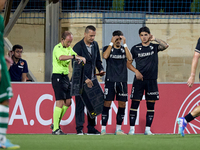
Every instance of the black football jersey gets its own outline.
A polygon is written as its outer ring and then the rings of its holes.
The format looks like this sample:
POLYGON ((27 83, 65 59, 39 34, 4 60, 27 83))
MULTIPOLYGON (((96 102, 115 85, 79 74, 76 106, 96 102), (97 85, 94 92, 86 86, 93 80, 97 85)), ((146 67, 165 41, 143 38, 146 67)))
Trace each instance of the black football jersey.
POLYGON ((140 71, 140 72, 143 76, 143 79, 157 79, 158 69, 158 48, 159 44, 155 44, 151 43, 147 46, 143 46, 142 43, 141 43, 132 47, 131 52, 134 60, 135 58, 136 65, 136 69, 140 71))
MULTIPOLYGON (((106 81, 115 82, 127 82, 127 64, 126 66, 127 60, 125 50, 123 46, 120 47, 122 48, 117 49, 113 47, 112 46, 111 52, 109 56, 106 60, 106 81)), ((105 52, 108 46, 106 46, 103 48, 103 52, 105 52)))

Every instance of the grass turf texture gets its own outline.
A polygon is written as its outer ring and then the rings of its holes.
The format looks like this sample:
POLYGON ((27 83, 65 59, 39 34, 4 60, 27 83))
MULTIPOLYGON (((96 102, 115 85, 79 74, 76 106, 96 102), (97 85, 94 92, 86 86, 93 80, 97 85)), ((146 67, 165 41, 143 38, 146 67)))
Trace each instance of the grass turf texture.
POLYGON ((191 150, 195 150, 199 149, 200 134, 185 135, 185 137, 181 137, 181 135, 173 134, 151 135, 150 136, 141 134, 135 135, 73 135, 75 134, 69 135, 62 135, 40 134, 7 134, 7 138, 11 140, 12 143, 20 145, 20 150, 77 150, 134 150, 132 149, 139 150, 191 150))

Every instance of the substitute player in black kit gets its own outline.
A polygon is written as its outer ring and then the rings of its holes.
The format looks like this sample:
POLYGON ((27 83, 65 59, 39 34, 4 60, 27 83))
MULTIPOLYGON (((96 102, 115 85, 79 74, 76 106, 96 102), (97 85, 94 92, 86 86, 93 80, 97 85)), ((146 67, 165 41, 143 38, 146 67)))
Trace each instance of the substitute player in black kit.
POLYGON ((107 64, 106 71, 105 85, 104 98, 104 105, 102 115, 102 124, 101 135, 107 134, 106 133, 106 126, 108 119, 108 114, 112 101, 114 101, 116 94, 116 99, 118 102, 117 123, 115 135, 122 135, 125 133, 121 130, 121 126, 123 121, 125 109, 127 98, 127 68, 126 63, 127 65, 127 60, 131 62, 132 62, 132 57, 128 48, 126 44, 126 39, 121 31, 118 30, 113 32, 113 37, 112 37, 110 45, 103 48, 103 58, 106 59, 106 66, 107 64), (123 42, 123 47, 121 44, 122 40, 123 42))
POLYGON ((135 76, 132 87, 132 91, 131 96, 132 102, 130 110, 130 130, 128 134, 131 135, 135 134, 135 123, 137 116, 137 112, 140 102, 142 99, 144 91, 145 91, 145 95, 147 110, 146 118, 146 122, 145 135, 150 135, 154 134, 150 131, 150 129, 154 116, 154 109, 155 101, 159 99, 159 95, 157 83, 158 65, 158 52, 164 50, 168 48, 168 44, 165 42, 151 35, 150 31, 148 27, 143 27, 139 29, 139 34, 141 41, 141 43, 136 45, 132 47, 131 52, 133 59, 135 59, 136 64, 136 68, 132 66, 132 62, 128 61, 127 66, 131 71, 135 72, 135 76), (150 42, 154 41, 159 44, 154 44, 150 42))
MULTIPOLYGON (((177 123, 179 124, 179 132, 184 138, 184 131, 188 123, 195 119, 196 117, 200 116, 200 106, 195 107, 189 114, 188 113, 185 117, 181 117, 177 119, 177 123)), ((190 87, 192 87, 194 83, 195 79, 196 70, 198 63, 198 62, 200 55, 200 38, 199 38, 196 46, 192 62, 191 70, 191 74, 187 82, 187 85, 190 87)))

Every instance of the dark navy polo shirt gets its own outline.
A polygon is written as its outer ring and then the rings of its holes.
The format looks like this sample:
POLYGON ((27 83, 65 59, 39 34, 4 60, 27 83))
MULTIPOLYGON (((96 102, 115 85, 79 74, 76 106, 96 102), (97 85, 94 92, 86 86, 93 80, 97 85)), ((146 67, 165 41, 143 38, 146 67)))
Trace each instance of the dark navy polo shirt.
POLYGON ((12 66, 10 67, 9 71, 11 79, 11 81, 21 82, 22 78, 22 73, 28 73, 28 66, 26 60, 20 59, 19 60, 17 64, 14 62, 12 66))

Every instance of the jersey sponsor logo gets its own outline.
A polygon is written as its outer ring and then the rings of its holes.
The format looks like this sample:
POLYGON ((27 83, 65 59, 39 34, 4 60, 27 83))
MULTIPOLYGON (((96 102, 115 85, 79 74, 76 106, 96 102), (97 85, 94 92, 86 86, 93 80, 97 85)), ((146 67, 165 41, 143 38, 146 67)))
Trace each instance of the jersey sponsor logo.
POLYGON ((142 53, 138 53, 138 57, 145 57, 150 56, 154 54, 154 51, 150 51, 152 52, 142 53))
POLYGON ((160 93, 158 92, 147 92, 147 95, 158 95, 160 93))
POLYGON ((124 97, 129 95, 126 93, 120 93, 117 95, 121 96, 125 96, 124 97))
MULTIPOLYGON (((177 118, 186 116, 189 112, 190 112, 196 107, 200 105, 200 101, 199 100, 200 96, 199 92, 200 94, 200 87, 199 87, 195 89, 186 97, 186 98, 183 102, 181 106, 178 111, 175 121, 174 126, 174 133, 178 133, 178 128, 177 121, 176 123, 177 118)), ((199 121, 200 123, 200 118, 198 117, 196 118, 192 121, 188 123, 186 128, 185 129, 185 133, 189 133, 187 134, 193 133, 197 134, 200 130, 200 126, 199 121)))
POLYGON ((110 57, 110 58, 119 59, 123 59, 127 57, 124 55, 115 55, 111 54, 110 57))

